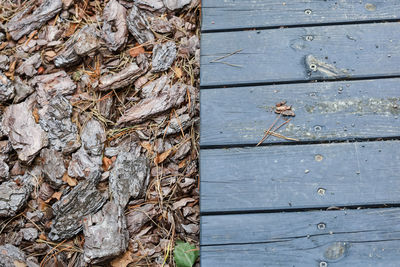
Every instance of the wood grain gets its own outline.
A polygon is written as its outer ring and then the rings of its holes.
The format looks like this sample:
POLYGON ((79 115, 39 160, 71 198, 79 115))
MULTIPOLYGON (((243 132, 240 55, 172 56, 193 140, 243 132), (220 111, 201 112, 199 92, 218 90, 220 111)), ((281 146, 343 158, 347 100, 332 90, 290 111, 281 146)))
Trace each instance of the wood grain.
POLYGON ((379 141, 377 142, 349 143, 341 143, 309 145, 276 146, 222 149, 202 149, 200 157, 201 189, 201 213, 213 212, 269 210, 316 208, 333 206, 376 205, 400 203, 400 141, 379 141))
MULTIPOLYGON (((288 124, 278 131, 285 136, 305 141, 349 140, 360 138, 395 137, 400 135, 400 79, 382 79, 376 80, 338 82, 327 82, 232 88, 225 88, 201 90, 201 128, 200 137, 202 146, 242 144, 250 145, 257 144, 277 116, 273 111, 275 103, 286 100, 288 105, 292 105, 296 115, 288 124)), ((265 143, 292 142, 270 136, 265 143)))
POLYGON ((225 30, 251 28, 267 27, 288 26, 328 23, 344 23, 377 20, 388 20, 400 18, 400 7, 397 0, 374 0, 364 1, 354 0, 338 1, 334 0, 322 1, 316 1, 294 0, 287 1, 275 0, 227 0, 223 1, 219 0, 202 0, 202 12, 203 18, 202 31, 219 30, 225 30))
POLYGON ((400 259, 399 241, 400 237, 400 208, 385 208, 379 209, 296 212, 284 213, 202 216, 202 223, 201 238, 202 242, 201 253, 201 261, 204 266, 317 266, 322 262, 326 262, 330 266, 379 266, 396 266, 400 259))
POLYGON ((392 77, 400 74, 398 66, 400 59, 400 23, 380 23, 378 24, 367 24, 297 28, 214 33, 206 33, 202 35, 201 46, 201 86, 206 87, 251 84, 329 79, 377 77, 392 77), (216 59, 230 54, 231 56, 216 61, 216 59))

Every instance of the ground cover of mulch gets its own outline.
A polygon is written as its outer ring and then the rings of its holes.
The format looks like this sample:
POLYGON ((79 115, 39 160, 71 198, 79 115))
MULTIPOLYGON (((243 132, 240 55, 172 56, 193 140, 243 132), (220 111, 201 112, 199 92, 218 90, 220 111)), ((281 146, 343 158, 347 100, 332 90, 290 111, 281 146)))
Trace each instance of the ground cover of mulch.
POLYGON ((199 187, 198 160, 200 24, 200 1, 196 0, 2 0, 0 4, 0 266, 189 266, 197 259, 199 240, 199 187))

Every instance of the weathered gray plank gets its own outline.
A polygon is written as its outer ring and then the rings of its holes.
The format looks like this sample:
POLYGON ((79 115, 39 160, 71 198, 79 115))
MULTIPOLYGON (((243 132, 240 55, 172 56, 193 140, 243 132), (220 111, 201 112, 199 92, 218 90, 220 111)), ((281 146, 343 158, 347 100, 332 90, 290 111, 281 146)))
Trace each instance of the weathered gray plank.
MULTIPOLYGON (((359 242, 350 240, 346 240, 339 242, 334 242, 317 245, 313 243, 314 238, 310 240, 303 238, 295 239, 289 242, 278 242, 266 244, 233 245, 219 246, 209 246, 201 247, 201 265, 207 267, 219 267, 265 266, 293 266, 298 267, 302 266, 306 267, 313 266, 318 267, 346 266, 363 267, 368 266, 372 267, 381 266, 398 267, 400 260, 400 240, 390 238, 383 240, 359 242)), ((362 233, 359 235, 366 235, 366 233, 362 233)))
MULTIPOLYGON (((275 103, 285 100, 292 106, 297 116, 279 131, 286 136, 304 141, 317 141, 362 138, 389 137, 400 136, 400 79, 381 79, 377 80, 339 82, 329 82, 264 86, 237 88, 225 88, 201 90, 201 145, 257 144, 277 116, 273 111, 275 103)), ((271 137, 265 142, 285 142, 285 140, 271 137)))
POLYGON ((201 237, 202 245, 208 245, 245 244, 250 243, 291 241, 297 238, 305 238, 310 239, 316 245, 322 245, 329 242, 350 240, 355 241, 366 241, 392 239, 400 239, 400 208, 380 208, 378 209, 346 210, 314 211, 302 212, 263 213, 231 215, 220 215, 202 216, 201 233, 201 237))
POLYGON ((380 23, 375 24, 347 25, 283 29, 213 33, 206 33, 202 35, 201 78, 201 86, 210 86, 233 85, 255 83, 327 79, 371 77, 386 77, 400 74, 398 66, 400 59, 400 23, 380 23), (210 61, 240 50, 242 51, 225 58, 216 63, 210 61))
POLYGON ((201 212, 212 212, 285 209, 376 204, 400 203, 400 141, 382 141, 380 142, 343 143, 308 145, 276 146, 202 150, 200 155, 201 191, 201 212))
POLYGON ((202 12, 203 18, 202 31, 215 30, 221 30, 266 27, 315 24, 322 23, 336 23, 377 20, 394 19, 400 18, 400 7, 397 0, 371 0, 367 1, 353 0, 339 1, 335 0, 321 1, 297 0, 284 1, 280 0, 227 0, 223 1, 219 0, 202 0, 202 12))
POLYGON ((371 266, 376 263, 380 266, 395 266, 400 260, 399 242, 400 238, 400 208, 391 208, 387 209, 375 209, 335 211, 317 211, 282 213, 202 216, 201 242, 202 241, 201 261, 204 266, 317 266, 319 262, 324 261, 330 266, 371 266))

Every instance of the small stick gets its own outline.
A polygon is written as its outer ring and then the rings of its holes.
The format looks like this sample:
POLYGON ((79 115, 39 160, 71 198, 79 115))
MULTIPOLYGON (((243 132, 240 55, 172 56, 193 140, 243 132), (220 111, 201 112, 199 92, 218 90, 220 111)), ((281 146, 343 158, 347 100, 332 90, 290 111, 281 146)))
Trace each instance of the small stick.
POLYGON ((258 146, 266 140, 269 134, 269 133, 274 126, 281 116, 280 114, 279 114, 273 123, 266 132, 264 136, 259 142, 256 146, 258 146))
POLYGON ((283 123, 277 127, 273 130, 275 132, 280 128, 286 124, 290 121, 292 120, 290 119, 287 120, 283 123))
POLYGON ((281 134, 277 133, 273 131, 270 131, 270 135, 275 136, 275 137, 287 140, 294 141, 299 141, 298 139, 292 138, 287 137, 281 134))
POLYGON ((222 59, 226 58, 242 51, 244 49, 240 49, 236 51, 226 55, 222 56, 211 61, 209 62, 212 63, 217 62, 222 59))

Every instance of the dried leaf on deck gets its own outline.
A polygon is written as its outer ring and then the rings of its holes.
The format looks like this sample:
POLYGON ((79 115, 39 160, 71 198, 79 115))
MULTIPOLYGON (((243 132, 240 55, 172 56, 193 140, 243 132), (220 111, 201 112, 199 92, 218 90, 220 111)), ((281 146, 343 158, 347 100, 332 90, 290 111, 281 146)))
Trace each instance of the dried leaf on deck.
POLYGON ((102 31, 103 31, 104 38, 108 47, 112 51, 117 51, 126 43, 127 39, 127 33, 128 33, 126 17, 127 13, 126 9, 116 0, 112 0, 108 2, 103 11, 103 21, 104 19, 102 31))
POLYGON ((30 4, 23 10, 12 18, 6 25, 7 31, 11 36, 15 40, 19 40, 23 36, 30 33, 35 30, 43 26, 46 22, 52 18, 61 10, 62 6, 62 0, 45 0, 37 9, 35 5, 36 0, 30 4))

